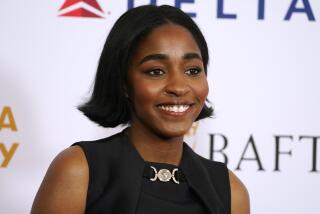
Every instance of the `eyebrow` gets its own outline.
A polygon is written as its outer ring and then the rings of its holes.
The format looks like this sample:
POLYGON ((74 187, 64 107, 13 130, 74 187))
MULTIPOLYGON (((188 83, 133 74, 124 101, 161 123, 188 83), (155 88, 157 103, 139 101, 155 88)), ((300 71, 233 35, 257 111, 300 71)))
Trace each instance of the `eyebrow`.
POLYGON ((185 55, 184 53, 183 59, 188 60, 194 59, 198 59, 202 60, 202 56, 201 58, 200 54, 196 53, 186 53, 185 55))
POLYGON ((169 56, 165 54, 152 54, 145 56, 141 61, 140 59, 139 65, 147 61, 154 60, 164 60, 169 59, 169 56))
MULTIPOLYGON (((145 62, 151 60, 157 60, 157 61, 161 60, 165 60, 169 59, 169 56, 166 54, 152 54, 145 56, 141 61, 140 59, 139 65, 140 65, 145 62)), ((187 53, 185 54, 184 54, 182 58, 185 60, 189 60, 196 59, 202 60, 202 56, 201 58, 200 54, 196 53, 187 53)))

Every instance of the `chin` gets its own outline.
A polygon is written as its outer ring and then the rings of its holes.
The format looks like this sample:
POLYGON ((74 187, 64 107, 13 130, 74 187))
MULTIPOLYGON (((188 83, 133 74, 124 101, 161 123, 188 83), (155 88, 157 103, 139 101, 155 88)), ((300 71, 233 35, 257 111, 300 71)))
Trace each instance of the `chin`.
POLYGON ((177 125, 164 125, 166 126, 157 130, 158 135, 162 137, 163 138, 174 138, 183 137, 189 130, 191 126, 186 126, 180 127, 177 125))

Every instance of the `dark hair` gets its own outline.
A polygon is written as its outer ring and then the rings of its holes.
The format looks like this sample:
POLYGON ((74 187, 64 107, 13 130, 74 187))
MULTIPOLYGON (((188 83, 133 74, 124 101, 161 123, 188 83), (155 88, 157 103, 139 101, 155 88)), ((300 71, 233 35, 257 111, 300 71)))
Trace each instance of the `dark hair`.
MULTIPOLYGON (((145 37, 155 28, 161 25, 171 23, 179 25, 184 27, 190 31, 199 47, 203 61, 205 72, 207 74, 208 56, 208 50, 206 42, 199 28, 191 18, 181 10, 177 8, 165 5, 161 6, 155 6, 149 5, 147 6, 141 6, 130 10, 125 13, 116 21, 109 34, 105 43, 98 65, 93 91, 89 101, 78 107, 89 119, 104 127, 114 127, 121 124, 127 124, 130 120, 130 104, 125 92, 126 78, 130 60, 141 39, 145 37)), ((197 119, 197 120, 212 116, 214 110, 205 104, 197 119)))

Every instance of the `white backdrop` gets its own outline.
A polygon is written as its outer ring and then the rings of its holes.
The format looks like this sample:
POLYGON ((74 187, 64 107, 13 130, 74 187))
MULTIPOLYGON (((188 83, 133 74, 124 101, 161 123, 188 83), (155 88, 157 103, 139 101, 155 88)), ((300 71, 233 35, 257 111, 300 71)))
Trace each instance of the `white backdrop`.
MULTIPOLYGON (((216 109, 215 119, 207 119, 200 122, 195 133, 185 139, 201 156, 221 161, 225 160, 223 155, 228 156, 228 167, 241 178, 249 190, 252 214, 286 213, 303 214, 320 212, 320 160, 318 140, 320 142, 320 84, 320 0, 192 0, 188 1, 158 0, 156 4, 167 4, 179 6, 186 12, 193 13, 208 42, 211 56, 208 79, 210 86, 209 97, 216 109), (223 152, 210 152, 210 144, 215 151, 227 145, 223 152)), ((117 18, 128 9, 130 2, 136 6, 153 2, 146 0, 61 0, 51 1, 29 0, 1 1, 0 14, 0 203, 1 213, 29 213, 34 196, 47 169, 55 155, 76 141, 96 139, 116 132, 120 129, 102 129, 89 121, 74 108, 88 96, 101 50, 108 32, 117 18), (60 10, 64 2, 66 7, 60 10)))

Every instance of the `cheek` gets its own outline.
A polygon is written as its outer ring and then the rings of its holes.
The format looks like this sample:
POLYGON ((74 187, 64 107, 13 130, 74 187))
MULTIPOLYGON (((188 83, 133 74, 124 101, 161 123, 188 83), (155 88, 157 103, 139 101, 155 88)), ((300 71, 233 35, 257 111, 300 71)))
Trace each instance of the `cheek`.
POLYGON ((209 90, 208 83, 206 78, 205 78, 200 82, 202 83, 196 84, 195 85, 194 90, 196 94, 196 95, 201 102, 204 103, 207 97, 209 90))
POLYGON ((149 106, 150 104, 154 104, 159 94, 160 92, 161 94, 161 88, 151 82, 147 81, 139 80, 141 81, 136 81, 132 86, 131 96, 133 100, 136 107, 138 107, 149 106))

